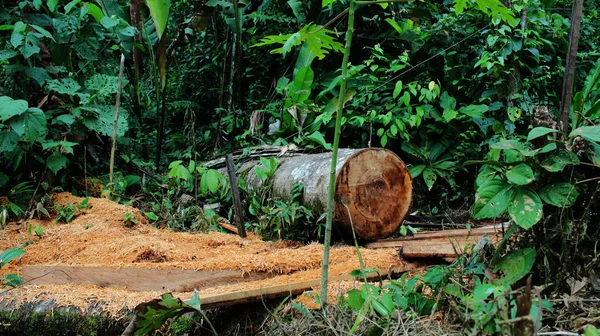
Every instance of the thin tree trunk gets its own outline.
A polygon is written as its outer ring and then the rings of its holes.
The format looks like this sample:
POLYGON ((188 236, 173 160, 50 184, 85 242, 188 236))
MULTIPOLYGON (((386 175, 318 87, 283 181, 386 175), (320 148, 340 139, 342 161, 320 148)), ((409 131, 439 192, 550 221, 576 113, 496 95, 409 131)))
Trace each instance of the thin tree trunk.
POLYGON ((559 122, 559 127, 562 132, 567 133, 569 128, 569 119, 573 92, 573 88, 575 72, 575 66, 576 62, 582 16, 583 6, 583 0, 574 0, 573 9, 571 17, 571 27, 570 32, 569 47, 566 61, 562 92, 561 96, 560 109, 561 112, 559 122))
POLYGON ((114 116, 114 121, 112 139, 112 143, 110 156, 109 173, 109 182, 113 181, 114 158, 115 152, 118 121, 118 113, 119 109, 121 92, 122 88, 122 81, 125 57, 124 54, 121 54, 120 63, 117 91, 114 116))
POLYGON ((342 77, 337 109, 333 148, 329 178, 329 187, 327 207, 327 213, 325 234, 324 243, 324 250, 322 266, 321 289, 321 301, 324 305, 327 301, 328 287, 328 276, 329 260, 331 237, 334 209, 335 180, 339 142, 341 131, 341 125, 347 82, 348 67, 353 31, 354 33, 354 23, 355 1, 349 0, 348 23, 346 38, 346 42, 342 66, 342 77))

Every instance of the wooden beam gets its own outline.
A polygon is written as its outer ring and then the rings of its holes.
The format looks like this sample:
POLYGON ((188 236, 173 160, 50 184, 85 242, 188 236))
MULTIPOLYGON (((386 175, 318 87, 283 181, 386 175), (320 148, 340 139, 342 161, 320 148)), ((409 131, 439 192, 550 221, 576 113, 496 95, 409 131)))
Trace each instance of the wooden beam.
POLYGON ((136 291, 156 291, 187 292, 196 289, 200 289, 242 282, 260 280, 280 275, 276 273, 256 272, 246 273, 239 270, 202 270, 130 268, 89 267, 67 266, 24 265, 23 270, 23 283, 34 285, 53 285, 68 284, 95 285, 103 287, 110 287, 125 288, 136 291))
POLYGON ((452 230, 429 232, 416 233, 413 237, 394 239, 380 240, 365 244, 366 248, 399 248, 402 256, 408 258, 450 258, 456 256, 455 247, 457 252, 463 252, 465 246, 469 244, 476 244, 486 233, 492 240, 495 244, 501 238, 502 234, 498 228, 479 228, 481 229, 463 230, 452 230))
MULTIPOLYGON (((240 291, 221 294, 207 295, 206 296, 200 295, 200 299, 203 309, 240 304, 290 296, 296 296, 321 285, 321 279, 314 279, 312 280, 265 287, 259 289, 240 291)), ((405 272, 413 270, 424 269, 428 264, 418 263, 407 263, 402 266, 392 268, 388 270, 380 270, 380 274, 372 273, 367 276, 367 281, 379 281, 380 277, 385 280, 397 278, 405 272)), ((362 280, 353 277, 348 274, 335 276, 329 278, 329 284, 341 281, 362 280)))

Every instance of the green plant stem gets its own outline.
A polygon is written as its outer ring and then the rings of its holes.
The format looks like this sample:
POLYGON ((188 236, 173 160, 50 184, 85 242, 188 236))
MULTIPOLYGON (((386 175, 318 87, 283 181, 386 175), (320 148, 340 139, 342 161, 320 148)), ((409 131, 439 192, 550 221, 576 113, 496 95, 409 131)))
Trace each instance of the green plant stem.
POLYGON ((342 66, 342 76, 336 116, 335 130, 331 163, 331 167, 329 179, 329 187, 327 207, 326 230, 325 228, 324 249, 322 267, 321 290, 321 300, 323 306, 327 301, 328 285, 328 274, 330 250, 332 225, 333 221, 335 184, 335 178, 337 162, 337 158, 339 143, 341 132, 341 125, 343 110, 344 100, 347 84, 348 64, 354 27, 355 0, 349 0, 348 20, 348 24, 346 36, 346 41, 342 66))

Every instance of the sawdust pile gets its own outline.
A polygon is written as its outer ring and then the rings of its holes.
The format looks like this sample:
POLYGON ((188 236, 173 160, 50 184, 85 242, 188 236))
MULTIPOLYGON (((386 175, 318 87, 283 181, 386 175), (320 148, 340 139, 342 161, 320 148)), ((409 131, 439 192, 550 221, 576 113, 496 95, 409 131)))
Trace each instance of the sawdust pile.
MULTIPOLYGON (((238 270, 246 272, 273 272, 281 275, 268 279, 204 289, 200 294, 208 295, 287 284, 294 282, 319 279, 323 246, 317 243, 301 246, 295 243, 279 242, 265 242, 259 236, 251 234, 245 240, 235 235, 216 232, 206 234, 180 233, 152 227, 138 210, 100 198, 90 198, 86 209, 68 224, 56 223, 52 220, 33 220, 31 225, 44 227, 44 234, 41 239, 29 236, 23 229, 13 225, 0 233, 0 250, 15 247, 28 241, 34 242, 24 248, 27 252, 19 262, 7 269, 3 268, 2 273, 19 273, 22 265, 31 264, 142 268, 178 268, 202 270, 238 270), (123 216, 127 213, 133 214, 138 221, 137 225, 127 228, 123 226, 123 216)), ((0 296, 0 301, 9 301, 19 306, 24 303, 53 298, 59 306, 68 305, 83 308, 101 303, 101 308, 114 313, 135 307, 138 303, 158 297, 161 292, 138 292, 122 289, 77 285, 57 285, 47 286, 27 285, 0 296)), ((338 245, 331 250, 330 276, 347 274, 359 266, 354 247, 338 245)), ((366 266, 385 270, 403 265, 394 249, 363 250, 361 252, 366 266)), ((78 204, 84 199, 67 193, 54 195, 54 202, 61 205, 78 204)), ((192 293, 182 293, 180 297, 185 300, 192 293)))

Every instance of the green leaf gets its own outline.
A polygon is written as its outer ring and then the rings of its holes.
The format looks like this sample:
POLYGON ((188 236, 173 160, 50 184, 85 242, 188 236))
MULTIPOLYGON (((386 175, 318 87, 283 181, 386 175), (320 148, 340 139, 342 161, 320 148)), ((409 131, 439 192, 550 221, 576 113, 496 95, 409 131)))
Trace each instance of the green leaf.
POLYGON ((444 111, 451 110, 455 110, 456 108, 456 99, 455 99, 448 94, 448 92, 444 91, 440 98, 440 105, 443 109, 444 111))
POLYGON ((54 13, 59 0, 47 0, 47 6, 50 11, 50 12, 54 13))
POLYGON ((158 216, 152 212, 145 212, 146 217, 150 220, 153 221, 154 221, 158 220, 158 216))
POLYGON ((19 21, 14 24, 13 29, 10 40, 11 44, 14 48, 17 48, 22 45, 25 36, 24 34, 27 26, 24 22, 19 21))
POLYGON ((491 179, 486 181, 478 188, 473 212, 475 218, 491 218, 496 217, 503 213, 508 208, 509 202, 513 194, 513 190, 510 184, 500 179, 491 179))
POLYGON ((488 106, 486 105, 469 105, 464 107, 460 108, 459 112, 474 118, 483 118, 483 114, 488 111, 488 106))
POLYGON ((5 61, 18 55, 18 52, 13 50, 0 50, 0 62, 5 61))
POLYGON ((520 185, 526 185, 534 181, 534 177, 533 170, 526 164, 523 163, 509 169, 506 173, 506 176, 509 181, 515 184, 520 185))
POLYGON ((331 144, 327 143, 323 136, 319 131, 315 131, 306 138, 316 142, 326 149, 329 150, 331 149, 331 144))
POLYGON ((347 297, 345 300, 347 306, 357 311, 363 306, 365 300, 362 296, 362 292, 358 289, 354 289, 347 292, 347 297))
MULTIPOLYGON (((109 95, 116 94, 118 90, 118 77, 114 76, 110 76, 103 74, 94 74, 92 77, 85 81, 86 90, 96 91, 98 96, 105 96, 109 95)), ((125 87, 126 83, 122 83, 122 87, 125 87)))
POLYGON ((70 11, 78 4, 83 0, 73 0, 67 4, 64 8, 65 12, 65 14, 69 14, 70 11))
POLYGON ((0 131, 0 153, 8 153, 13 151, 17 146, 19 139, 19 135, 13 131, 11 130, 4 130, 0 131))
POLYGON ((42 27, 38 26, 39 25, 30 24, 30 26, 45 37, 50 39, 55 42, 56 42, 52 34, 42 27))
POLYGON ((213 194, 217 192, 219 185, 220 180, 223 176, 216 170, 212 169, 210 169, 203 175, 203 179, 205 175, 206 177, 206 184, 209 191, 213 194))
POLYGON ((104 15, 100 7, 94 4, 85 2, 83 6, 84 8, 85 6, 87 14, 91 15, 99 24, 104 17, 104 15))
MULTIPOLYGON (((81 110, 93 112, 94 116, 89 116, 82 118, 82 122, 89 130, 97 132, 99 134, 107 136, 112 136, 114 124, 114 106, 106 105, 92 105, 94 106, 81 107, 81 110)), ((122 137, 128 129, 128 115, 126 110, 120 108, 117 125, 117 136, 122 137)))
POLYGON ((475 287, 473 292, 473 296, 476 301, 483 301, 489 297, 490 295, 494 293, 496 286, 495 286, 491 284, 482 284, 475 287))
POLYGON ((563 170, 566 166, 572 164, 576 165, 580 164, 579 157, 578 159, 577 155, 569 151, 562 149, 542 162, 542 167, 548 171, 553 172, 559 172, 563 170))
POLYGON ((454 5, 455 13, 458 15, 462 13, 467 6, 467 0, 455 0, 455 7, 454 5))
POLYGON ((521 250, 512 251, 501 259, 494 269, 494 273, 500 271, 501 269, 505 276, 494 281, 494 285, 511 285, 526 276, 531 270, 534 264, 536 257, 536 253, 534 249, 530 248, 520 249, 521 250))
POLYGON ((166 28, 169 14, 170 6, 170 0, 146 0, 146 3, 150 11, 156 30, 159 40, 163 34, 166 28))
POLYGON ((600 143, 600 126, 585 126, 575 129, 569 136, 569 138, 573 138, 577 136, 580 136, 589 141, 596 142, 600 143))
POLYGON ((398 97, 402 89, 403 85, 402 81, 397 81, 395 85, 395 88, 393 92, 393 97, 394 99, 398 97))
POLYGON ((585 336, 600 336, 600 332, 599 331, 595 326, 590 324, 591 325, 586 325, 584 331, 585 336))
POLYGON ((17 117, 10 120, 10 125, 15 132, 20 136, 24 136, 24 139, 32 143, 40 138, 43 138, 47 134, 46 119, 44 112, 37 108, 29 108, 26 112, 17 117))
POLYGON ((27 110, 28 106, 27 101, 23 100, 14 100, 10 97, 6 96, 0 96, 0 121, 4 122, 13 117, 18 116, 22 114, 27 110))
POLYGON ((540 190, 540 197, 548 204, 563 208, 568 208, 575 204, 575 202, 579 194, 574 185, 564 182, 547 185, 540 190))
POLYGON ((510 216, 515 222, 516 224, 525 229, 529 229, 530 228, 541 220, 543 213, 543 205, 541 200, 537 193, 528 189, 518 188, 514 193, 509 205, 508 211, 510 216))
POLYGON ((530 131, 528 135, 527 140, 530 141, 550 133, 555 133, 559 131, 557 130, 545 127, 535 127, 530 131))
POLYGON ((17 287, 21 285, 22 283, 22 277, 15 274, 8 274, 2 278, 2 282, 3 280, 5 282, 5 286, 13 287, 17 287))
POLYGON ((76 94, 81 88, 81 87, 74 79, 70 78, 65 78, 61 79, 56 79, 47 81, 47 88, 60 94, 66 94, 72 96, 76 94))
POLYGON ((510 121, 515 122, 520 118, 522 113, 522 109, 519 108, 514 106, 510 106, 512 107, 508 107, 507 112, 508 116, 510 121))
POLYGON ((54 153, 49 157, 47 158, 46 165, 50 170, 56 174, 57 172, 66 167, 68 162, 67 158, 63 155, 58 153, 54 153))
POLYGON ((437 179, 437 175, 432 168, 425 168, 423 171, 423 178, 428 188, 428 190, 431 190, 437 179))
POLYGON ((294 78, 294 87, 293 98, 294 102, 299 103, 304 101, 309 98, 314 77, 314 71, 309 67, 305 67, 299 71, 294 78))
POLYGON ((37 82, 40 87, 44 87, 43 86, 47 80, 51 80, 50 76, 46 70, 42 68, 32 67, 28 67, 24 72, 28 77, 33 79, 37 82))
POLYGON ((423 171, 426 167, 426 165, 422 164, 414 166, 412 165, 408 167, 409 171, 413 179, 419 176, 423 171))
POLYGON ((9 262, 22 255, 26 252, 25 251, 21 249, 12 248, 7 250, 0 255, 0 268, 4 266, 9 263, 9 262))

